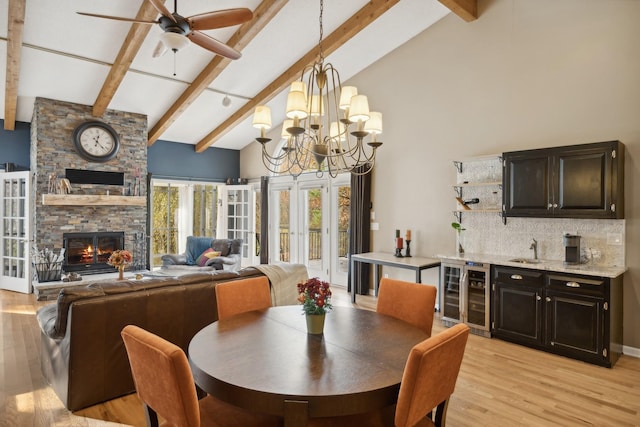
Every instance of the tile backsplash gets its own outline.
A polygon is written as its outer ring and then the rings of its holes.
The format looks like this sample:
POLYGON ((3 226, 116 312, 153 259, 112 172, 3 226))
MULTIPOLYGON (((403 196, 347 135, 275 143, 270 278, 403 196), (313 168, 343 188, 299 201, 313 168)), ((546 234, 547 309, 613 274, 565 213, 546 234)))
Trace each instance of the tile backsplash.
MULTIPOLYGON (((625 266, 625 220, 584 219, 508 218, 505 226, 498 214, 484 213, 474 213, 472 214, 463 214, 462 225, 465 229, 463 233, 463 246, 466 252, 533 258, 533 252, 530 248, 533 239, 538 241, 538 259, 564 261, 565 251, 562 238, 565 233, 580 235, 581 256, 583 260, 604 267, 625 266)), ((455 237, 455 231, 451 234, 455 237)))

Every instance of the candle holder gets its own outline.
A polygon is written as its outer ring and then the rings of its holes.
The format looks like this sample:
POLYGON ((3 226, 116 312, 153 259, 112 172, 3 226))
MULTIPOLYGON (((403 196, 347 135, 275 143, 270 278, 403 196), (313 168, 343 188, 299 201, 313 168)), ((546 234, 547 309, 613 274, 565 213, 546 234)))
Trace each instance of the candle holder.
POLYGON ((405 257, 411 257, 410 248, 410 244, 411 240, 406 240, 406 252, 405 257))
POLYGON ((396 237, 395 242, 396 240, 396 247, 394 256, 399 257, 403 257, 402 253, 403 245, 403 239, 400 237, 396 237))

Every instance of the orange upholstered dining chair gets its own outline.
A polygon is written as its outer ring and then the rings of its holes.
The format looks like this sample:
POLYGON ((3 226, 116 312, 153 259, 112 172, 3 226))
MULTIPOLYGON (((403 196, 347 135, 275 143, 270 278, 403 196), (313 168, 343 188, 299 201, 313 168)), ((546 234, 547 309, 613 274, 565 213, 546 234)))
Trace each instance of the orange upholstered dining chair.
POLYGON ((449 398, 454 392, 470 329, 466 324, 458 324, 421 342, 412 348, 405 366, 395 411, 393 406, 368 413, 342 417, 322 418, 311 418, 308 427, 377 427, 390 426, 401 427, 444 426, 449 398))
POLYGON ((218 318, 221 320, 245 312, 267 308, 272 306, 270 287, 268 279, 265 275, 260 277, 243 279, 227 282, 217 284, 215 288, 218 312, 218 318))
POLYGON ((144 406, 147 426, 187 427, 212 426, 255 426, 266 427, 283 425, 283 418, 250 412, 226 403, 211 396, 198 400, 196 389, 188 360, 182 349, 170 342, 137 326, 127 325, 121 333, 126 348, 137 393, 144 406), (165 421, 159 424, 159 416, 165 421))
POLYGON ((382 278, 380 282, 376 311, 379 313, 391 316, 420 328, 431 336, 437 290, 435 286, 427 285, 387 278, 382 278))

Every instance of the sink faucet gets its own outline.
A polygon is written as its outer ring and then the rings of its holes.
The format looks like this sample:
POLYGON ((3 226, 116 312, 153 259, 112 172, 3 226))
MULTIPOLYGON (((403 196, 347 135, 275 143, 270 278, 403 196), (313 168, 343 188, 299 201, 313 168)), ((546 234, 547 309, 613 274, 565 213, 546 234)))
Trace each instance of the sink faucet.
POLYGON ((538 248, 537 243, 538 243, 536 239, 532 239, 532 245, 531 243, 530 249, 534 251, 534 259, 536 260, 538 259, 537 250, 538 248))

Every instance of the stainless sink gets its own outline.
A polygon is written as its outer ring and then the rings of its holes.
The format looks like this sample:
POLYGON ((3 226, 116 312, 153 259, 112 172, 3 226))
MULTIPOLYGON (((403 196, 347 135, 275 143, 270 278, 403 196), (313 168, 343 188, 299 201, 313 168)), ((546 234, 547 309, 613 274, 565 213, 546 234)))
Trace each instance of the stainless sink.
POLYGON ((516 258, 508 260, 511 262, 526 264, 537 264, 542 262, 541 260, 537 259, 517 258, 516 258))

